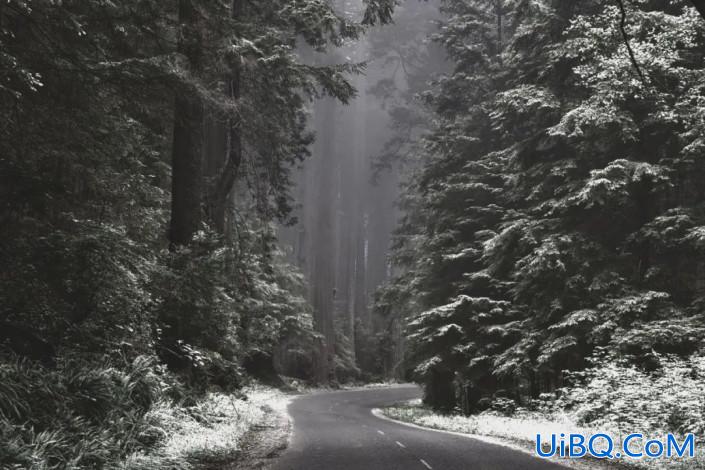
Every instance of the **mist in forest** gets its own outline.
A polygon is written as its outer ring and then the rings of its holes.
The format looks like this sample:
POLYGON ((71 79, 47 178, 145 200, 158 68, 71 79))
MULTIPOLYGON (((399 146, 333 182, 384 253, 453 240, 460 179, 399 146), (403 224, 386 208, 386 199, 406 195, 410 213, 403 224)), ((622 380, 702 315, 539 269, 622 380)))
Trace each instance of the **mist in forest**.
POLYGON ((589 467, 704 469, 705 461, 695 448, 705 443, 705 27, 705 0, 124 0, 4 0, 0 6, 0 468, 14 470, 163 470, 272 468, 276 470, 501 469, 554 469, 566 458, 592 456, 589 467), (597 437, 610 455, 591 447, 597 437))
MULTIPOLYGON (((439 13, 437 2, 409 2, 395 11, 393 24, 370 30, 362 39, 322 54, 307 49, 301 54, 309 62, 334 63, 348 62, 365 64, 364 70, 351 78, 357 94, 348 104, 329 98, 316 101, 310 110, 310 126, 316 137, 311 156, 295 171, 293 225, 281 228, 279 233, 289 259, 303 271, 308 282, 308 297, 313 309, 316 328, 324 337, 319 380, 324 381, 334 378, 346 380, 368 376, 393 376, 403 356, 403 335, 398 320, 374 313, 374 292, 389 279, 393 269, 390 257, 392 235, 399 218, 398 200, 401 182, 408 167, 411 149, 428 129, 423 117, 420 93, 429 81, 446 67, 443 50, 430 44, 430 36, 438 26, 439 13), (380 350, 380 341, 386 341, 384 352, 380 350)), ((347 1, 338 3, 337 7, 353 17, 361 14, 361 3, 347 1)))

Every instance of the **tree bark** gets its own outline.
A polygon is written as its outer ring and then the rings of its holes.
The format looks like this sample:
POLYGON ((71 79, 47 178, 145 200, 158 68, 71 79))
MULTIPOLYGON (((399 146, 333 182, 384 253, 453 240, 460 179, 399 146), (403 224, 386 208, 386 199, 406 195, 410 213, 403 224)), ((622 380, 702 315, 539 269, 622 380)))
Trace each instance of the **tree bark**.
MULTIPOLYGON (((172 187, 171 218, 169 238, 172 249, 180 245, 188 245, 201 224, 202 174, 203 106, 198 96, 179 90, 175 96, 172 160, 172 187)), ((177 51, 186 58, 191 74, 196 79, 202 69, 202 42, 197 10, 192 0, 179 0, 178 16, 180 27, 177 51)))
POLYGON ((503 45, 503 9, 502 0, 496 0, 495 9, 497 25, 497 56, 500 63, 501 63, 501 57, 503 45))
POLYGON ((335 159, 335 123, 337 104, 333 99, 329 98, 317 103, 315 112, 316 128, 321 131, 316 141, 314 179, 316 183, 316 209, 311 242, 313 243, 312 275, 310 279, 312 284, 311 295, 314 312, 314 324, 316 329, 324 338, 325 346, 316 377, 318 383, 327 383, 331 374, 335 349, 334 300, 336 296, 336 264, 335 247, 336 233, 335 206, 336 192, 334 184, 337 165, 335 159))
MULTIPOLYGON (((242 141, 239 117, 231 117, 228 122, 227 157, 225 164, 210 191, 208 209, 210 218, 214 228, 220 233, 225 233, 227 207, 230 194, 236 182, 242 160, 242 141)), ((241 72, 239 57, 233 60, 227 82, 228 89, 226 91, 233 103, 237 103, 241 95, 241 72)), ((233 19, 239 18, 242 14, 242 0, 232 0, 231 13, 233 19)))

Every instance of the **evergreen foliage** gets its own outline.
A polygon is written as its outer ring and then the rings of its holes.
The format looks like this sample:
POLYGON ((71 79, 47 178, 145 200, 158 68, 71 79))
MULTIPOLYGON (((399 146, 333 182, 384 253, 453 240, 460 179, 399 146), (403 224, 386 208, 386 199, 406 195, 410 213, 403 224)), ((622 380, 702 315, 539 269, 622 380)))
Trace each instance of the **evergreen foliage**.
POLYGON ((346 103, 355 93, 348 76, 361 71, 360 64, 310 65, 296 51, 303 46, 320 50, 358 37, 366 26, 389 21, 394 1, 369 0, 366 15, 357 22, 342 17, 326 1, 206 2, 8 0, 0 5, 0 219, 0 466, 12 468, 108 468, 157 442, 144 417, 158 399, 187 400, 189 394, 217 387, 227 390, 239 389, 252 373, 271 381, 282 371, 308 378, 312 374, 314 331, 302 276, 277 253, 273 223, 289 216, 289 170, 306 156, 313 137, 305 126, 309 101, 328 95, 346 103))
POLYGON ((621 15, 617 5, 595 2, 444 1, 445 22, 436 37, 453 61, 455 68, 430 91, 437 121, 403 201, 408 213, 398 231, 394 260, 405 270, 383 293, 382 303, 400 303, 406 308, 411 354, 408 361, 417 378, 426 384, 426 401, 444 411, 459 407, 468 412, 489 407, 490 401, 508 397, 523 402, 564 384, 564 370, 582 370, 596 347, 605 347, 609 357, 621 357, 649 372, 662 367, 659 353, 690 355, 702 348, 702 255, 699 238, 703 223, 701 120, 703 94, 703 24, 698 14, 683 1, 666 4, 642 1, 628 5, 626 31, 644 79, 635 70, 619 27, 621 15))

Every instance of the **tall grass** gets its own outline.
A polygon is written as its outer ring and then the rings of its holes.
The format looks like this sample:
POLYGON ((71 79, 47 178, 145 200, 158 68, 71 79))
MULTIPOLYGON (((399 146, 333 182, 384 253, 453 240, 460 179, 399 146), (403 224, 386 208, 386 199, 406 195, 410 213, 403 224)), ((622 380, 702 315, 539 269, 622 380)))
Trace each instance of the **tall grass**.
POLYGON ((106 469, 154 470, 165 469, 189 469, 202 460, 232 458, 237 451, 241 436, 264 416, 261 398, 274 402, 275 391, 251 390, 255 400, 247 400, 224 394, 211 393, 197 399, 186 400, 177 383, 151 358, 140 356, 118 367, 108 362, 93 362, 82 359, 67 359, 51 368, 19 358, 14 358, 0 362, 0 468, 23 470, 106 469))
POLYGON ((163 392, 164 383, 156 373, 154 363, 150 358, 139 356, 121 370, 107 363, 93 363, 73 358, 65 359, 53 369, 17 357, 0 363, 0 468, 34 469, 100 468, 135 450, 151 445, 145 414, 163 392))

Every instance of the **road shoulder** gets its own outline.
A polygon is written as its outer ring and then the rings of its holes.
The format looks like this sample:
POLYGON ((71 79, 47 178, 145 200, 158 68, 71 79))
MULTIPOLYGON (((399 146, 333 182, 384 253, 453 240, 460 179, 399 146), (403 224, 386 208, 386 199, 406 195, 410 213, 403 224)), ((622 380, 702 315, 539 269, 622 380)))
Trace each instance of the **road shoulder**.
MULTIPOLYGON (((271 468, 281 454, 287 449, 292 429, 292 422, 286 410, 290 400, 283 403, 265 404, 261 405, 265 417, 261 422, 251 427, 243 436, 235 459, 227 465, 218 468, 217 470, 266 470, 271 468)), ((291 399, 296 398, 292 395, 291 399)))
MULTIPOLYGON (((464 433, 419 425, 411 422, 397 419, 386 415, 384 409, 377 408, 372 410, 372 414, 376 417, 400 425, 428 431, 441 433, 458 436, 508 448, 531 456, 537 459, 532 443, 519 440, 501 438, 477 434, 464 433)), ((628 468, 634 470, 634 467, 621 466, 611 461, 602 461, 595 459, 570 459, 554 457, 546 460, 560 465, 568 469, 585 470, 620 469, 624 469, 628 468)))

